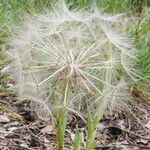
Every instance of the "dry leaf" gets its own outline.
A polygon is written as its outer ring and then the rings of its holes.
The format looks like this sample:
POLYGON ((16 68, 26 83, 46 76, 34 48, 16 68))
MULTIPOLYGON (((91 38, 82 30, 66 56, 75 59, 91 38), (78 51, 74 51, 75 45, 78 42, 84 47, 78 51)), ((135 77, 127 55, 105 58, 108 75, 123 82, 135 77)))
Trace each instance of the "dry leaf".
POLYGON ((10 118, 9 120, 8 116, 4 115, 0 115, 0 122, 5 123, 6 123, 10 122, 10 118))
POLYGON ((41 129, 41 133, 51 133, 51 132, 53 129, 53 125, 49 125, 51 124, 48 125, 45 127, 41 129))

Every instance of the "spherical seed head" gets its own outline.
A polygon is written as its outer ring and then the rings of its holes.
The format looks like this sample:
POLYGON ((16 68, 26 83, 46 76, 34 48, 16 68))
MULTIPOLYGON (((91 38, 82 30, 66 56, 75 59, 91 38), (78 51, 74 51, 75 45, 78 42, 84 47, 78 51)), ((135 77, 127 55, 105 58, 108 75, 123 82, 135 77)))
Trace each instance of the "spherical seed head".
MULTIPOLYGON (((118 94, 120 94, 120 89, 118 93, 118 84, 123 87, 127 85, 121 84, 125 73, 132 77, 136 76, 135 72, 133 72, 133 68, 130 64, 130 60, 135 57, 133 45, 128 39, 125 34, 119 31, 117 27, 122 27, 117 23, 122 17, 122 15, 106 15, 100 11, 95 7, 88 11, 86 10, 70 11, 62 1, 54 6, 52 10, 41 14, 37 14, 33 16, 27 17, 11 39, 12 48, 10 50, 10 54, 13 59, 12 63, 13 69, 13 75, 15 78, 19 99, 24 100, 30 100, 37 103, 34 107, 42 114, 50 115, 52 118, 56 108, 64 108, 78 115, 83 116, 89 111, 94 114, 98 112, 102 113, 102 111, 111 103, 113 107, 119 104, 123 104, 125 103, 118 103, 118 94)), ((125 100, 124 96, 122 93, 123 99, 119 98, 120 101, 125 100)))

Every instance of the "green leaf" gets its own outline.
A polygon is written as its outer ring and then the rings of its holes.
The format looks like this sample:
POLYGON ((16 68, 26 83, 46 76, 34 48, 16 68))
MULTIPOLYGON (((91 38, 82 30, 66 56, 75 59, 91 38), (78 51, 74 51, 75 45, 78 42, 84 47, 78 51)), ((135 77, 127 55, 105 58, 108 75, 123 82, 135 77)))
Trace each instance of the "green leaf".
POLYGON ((97 115, 94 117, 93 118, 91 114, 88 114, 88 125, 87 129, 88 127, 87 132, 87 137, 86 150, 93 150, 95 145, 95 141, 93 140, 95 140, 96 128, 100 118, 99 119, 99 115, 97 115))
POLYGON ((58 110, 57 119, 57 150, 63 150, 64 144, 64 136, 66 128, 67 122, 67 118, 66 113, 64 109, 60 110, 58 110))
POLYGON ((75 134, 74 143, 74 148, 72 149, 76 150, 80 150, 81 148, 81 139, 82 141, 81 136, 79 130, 80 129, 77 129, 75 134))

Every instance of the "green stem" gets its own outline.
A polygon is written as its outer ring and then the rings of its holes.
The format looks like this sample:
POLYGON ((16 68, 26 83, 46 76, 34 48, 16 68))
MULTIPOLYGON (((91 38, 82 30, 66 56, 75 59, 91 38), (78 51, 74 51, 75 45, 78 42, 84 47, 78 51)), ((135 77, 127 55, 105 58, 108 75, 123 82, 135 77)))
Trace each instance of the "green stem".
POLYGON ((64 108, 60 108, 57 113, 57 150, 63 150, 64 148, 64 136, 66 128, 67 122, 67 115, 66 110, 65 108, 68 95, 69 85, 69 81, 67 78, 64 85, 64 92, 63 97, 62 101, 63 99, 64 108))
POLYGON ((60 109, 59 111, 58 109, 57 116, 57 150, 63 150, 64 148, 64 136, 67 123, 67 118, 66 111, 64 109, 60 109))
POLYGON ((96 114, 95 117, 91 117, 93 116, 90 114, 88 116, 88 125, 87 129, 88 127, 87 132, 87 139, 86 146, 86 150, 94 150, 95 144, 95 140, 96 128, 98 124, 100 119, 99 114, 96 114))

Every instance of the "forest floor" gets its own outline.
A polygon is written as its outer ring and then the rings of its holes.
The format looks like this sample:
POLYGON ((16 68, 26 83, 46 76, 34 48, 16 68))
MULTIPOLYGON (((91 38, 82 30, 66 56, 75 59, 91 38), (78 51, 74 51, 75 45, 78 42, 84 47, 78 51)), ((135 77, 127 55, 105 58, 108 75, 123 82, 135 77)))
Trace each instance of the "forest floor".
MULTIPOLYGON (((25 102, 23 103, 18 102, 13 94, 2 92, 4 93, 0 93, 0 150, 56 150, 56 133, 55 128, 50 121, 45 121, 39 118, 30 108, 30 104, 25 102)), ((136 101, 135 116, 131 115, 126 112, 119 112, 107 113, 104 115, 97 128, 96 139, 96 145, 95 149, 100 150, 149 150, 150 148, 150 101, 146 100, 144 96, 138 92, 134 92, 134 94, 136 101)), ((84 138, 86 134, 86 124, 79 117, 73 116, 69 121, 67 125, 67 129, 65 133, 65 150, 71 150, 72 148, 76 125, 78 125, 80 131, 83 135, 84 138)), ((84 141, 82 144, 84 145, 84 141)))

